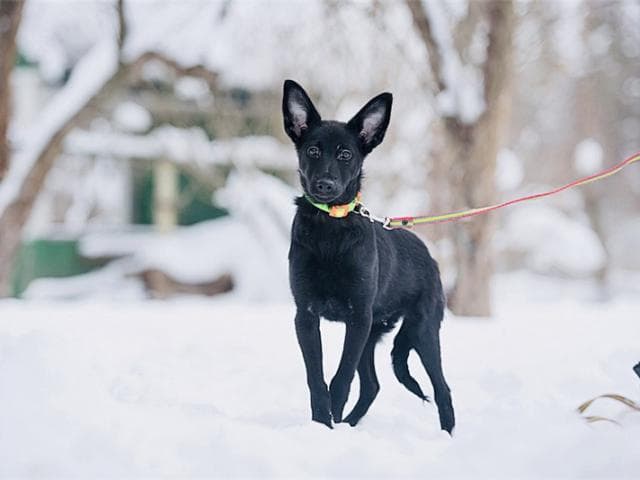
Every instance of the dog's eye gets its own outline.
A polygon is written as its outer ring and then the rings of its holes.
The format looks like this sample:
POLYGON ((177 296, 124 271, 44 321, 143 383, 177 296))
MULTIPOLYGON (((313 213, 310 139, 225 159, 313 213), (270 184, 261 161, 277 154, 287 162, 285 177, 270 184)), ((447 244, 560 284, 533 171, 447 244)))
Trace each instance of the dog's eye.
POLYGON ((349 161, 352 157, 352 153, 348 150, 341 150, 337 156, 338 160, 345 161, 349 161))
POLYGON ((320 154, 320 152, 319 148, 315 146, 312 146, 307 149, 307 155, 312 158, 319 158, 320 154))

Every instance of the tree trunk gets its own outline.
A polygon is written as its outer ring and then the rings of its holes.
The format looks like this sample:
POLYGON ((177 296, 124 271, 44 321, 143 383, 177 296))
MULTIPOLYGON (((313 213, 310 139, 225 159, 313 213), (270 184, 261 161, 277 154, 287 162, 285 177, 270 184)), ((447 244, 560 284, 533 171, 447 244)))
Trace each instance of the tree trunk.
MULTIPOLYGON (((512 2, 498 0, 486 3, 489 22, 489 41, 484 71, 484 94, 486 109, 476 123, 466 129, 447 121, 447 129, 457 154, 456 164, 461 172, 461 176, 454 172, 453 185, 457 200, 464 200, 460 207, 472 207, 488 205, 495 201, 495 174, 496 158, 507 132, 512 90, 512 45, 514 18, 512 2)), ((454 289, 449 298, 449 307, 455 314, 486 316, 491 315, 491 278, 493 271, 493 258, 491 244, 494 227, 493 216, 484 216, 467 223, 456 224, 453 229, 458 272, 454 289)))
POLYGON ((2 0, 0 2, 0 182, 4 177, 8 166, 9 150, 7 134, 11 113, 11 98, 10 79, 12 70, 15 62, 16 46, 15 38, 20 21, 23 4, 23 0, 10 1, 2 0))
MULTIPOLYGON (((493 202, 495 194, 494 180, 496 156, 504 138, 510 111, 514 17, 512 0, 493 0, 481 4, 488 21, 488 37, 487 58, 482 69, 484 85, 483 97, 487 109, 474 123, 466 123, 456 116, 443 117, 443 122, 446 140, 442 145, 446 152, 437 152, 437 156, 451 166, 448 173, 448 181, 454 209, 484 206, 493 202)), ((493 230, 493 219, 489 216, 481 216, 467 222, 455 224, 452 229, 454 242, 457 273, 455 285, 448 302, 450 309, 458 315, 488 316, 491 312, 491 295, 490 282, 493 269, 491 242, 493 230)), ((436 95, 450 88, 443 66, 446 50, 441 47, 434 35, 432 21, 418 1, 406 0, 415 26, 427 49, 429 65, 433 75, 436 95)), ((469 24, 463 30, 470 31, 469 24)))
POLYGON ((40 152, 31 169, 20 186, 16 199, 7 206, 5 210, 0 212, 0 298, 10 295, 10 282, 13 266, 13 261, 21 243, 23 229, 29 217, 38 195, 43 186, 47 176, 62 149, 64 137, 74 128, 85 125, 95 115, 100 99, 119 85, 126 76, 126 70, 120 70, 105 84, 101 90, 54 132, 40 152))
MULTIPOLYGON (((577 144, 590 137, 602 145, 604 152, 611 152, 615 150, 609 144, 615 145, 615 140, 611 143, 603 118, 603 113, 597 102, 597 72, 589 76, 576 79, 575 98, 574 104, 576 121, 574 136, 577 144)), ((601 211, 601 202, 605 195, 601 184, 596 183, 583 186, 580 191, 584 201, 584 209, 593 230, 602 245, 606 257, 604 263, 595 273, 599 289, 599 295, 601 299, 608 299, 610 295, 608 286, 610 257, 603 215, 601 211)), ((599 26, 590 17, 586 23, 585 37, 599 26)), ((576 172, 581 176, 587 174, 595 173, 594 169, 590 172, 576 172)))

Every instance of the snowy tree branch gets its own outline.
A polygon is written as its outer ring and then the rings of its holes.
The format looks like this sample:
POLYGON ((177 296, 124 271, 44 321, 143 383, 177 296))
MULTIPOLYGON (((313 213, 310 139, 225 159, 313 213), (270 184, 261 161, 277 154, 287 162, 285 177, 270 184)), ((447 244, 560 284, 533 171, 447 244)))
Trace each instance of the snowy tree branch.
POLYGON ((152 161, 161 158, 180 164, 193 164, 205 166, 233 165, 240 168, 250 168, 284 170, 294 170, 296 163, 295 155, 290 147, 269 136, 253 136, 241 137, 225 140, 209 140, 204 131, 198 128, 185 129, 171 126, 162 126, 145 135, 135 135, 120 133, 106 134, 80 130, 76 130, 67 137, 65 144, 65 151, 76 155, 99 156, 152 161))
POLYGON ((16 44, 15 40, 22 13, 23 5, 23 0, 5 1, 0 2, 0 181, 3 178, 8 167, 8 159, 10 152, 7 140, 7 134, 9 125, 11 96, 10 74, 14 64, 16 51, 16 44))
POLYGON ((128 33, 128 28, 126 19, 125 10, 124 0, 118 0, 116 8, 117 9, 118 27, 118 37, 117 37, 120 60, 122 63, 122 53, 128 33))
POLYGON ((513 3, 509 1, 494 1, 487 4, 489 23, 489 40, 487 50, 487 58, 483 65, 484 95, 486 105, 493 104, 510 84, 512 61, 512 50, 511 45, 513 36, 514 18, 513 3))
POLYGON ((94 116, 95 112, 112 91, 123 87, 129 82, 133 73, 137 73, 144 64, 152 60, 162 62, 180 75, 196 75, 214 83, 216 75, 201 66, 185 67, 170 58, 155 52, 144 53, 131 63, 120 64, 117 43, 110 39, 97 45, 78 63, 65 87, 48 103, 34 126, 22 141, 25 146, 14 154, 11 168, 0 186, 0 297, 8 294, 9 279, 14 257, 20 243, 23 228, 27 221, 37 197, 54 162, 61 150, 64 139, 72 130, 83 125, 94 116))
POLYGON ((416 0, 406 0, 406 3, 412 15, 414 24, 428 52, 428 59, 431 72, 437 84, 437 93, 444 91, 447 87, 443 74, 441 63, 441 52, 435 40, 430 20, 420 2, 416 0))
POLYGON ((178 76, 192 76, 201 78, 206 81, 209 85, 214 86, 217 84, 218 76, 215 72, 201 65, 196 65, 186 66, 182 65, 172 58, 159 52, 154 51, 150 51, 141 55, 136 63, 137 63, 141 66, 150 61, 158 61, 175 72, 178 76))
POLYGON ((437 87, 435 93, 438 110, 443 118, 452 119, 464 124, 472 124, 476 122, 485 109, 486 102, 482 94, 482 81, 473 65, 464 65, 454 42, 452 29, 447 14, 439 0, 420 1, 406 0, 407 5, 411 12, 414 24, 427 50, 429 64, 432 75, 436 81, 437 87))

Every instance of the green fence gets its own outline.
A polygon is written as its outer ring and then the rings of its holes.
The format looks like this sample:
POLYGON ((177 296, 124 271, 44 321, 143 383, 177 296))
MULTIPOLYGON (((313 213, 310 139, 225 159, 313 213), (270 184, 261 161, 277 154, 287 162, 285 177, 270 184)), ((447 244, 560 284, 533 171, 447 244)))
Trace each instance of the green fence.
MULTIPOLYGON (((13 268, 12 293, 19 298, 34 279, 48 277, 66 277, 86 273, 107 264, 108 259, 86 259, 78 252, 78 239, 55 239, 42 238, 22 243, 13 268)), ((227 211, 212 204, 213 190, 211 186, 184 172, 180 172, 179 183, 178 223, 185 226, 227 215, 227 211)), ((134 173, 134 185, 132 199, 133 209, 132 224, 153 225, 153 176, 150 166, 134 173)))
POLYGON ((12 280, 13 295, 19 297, 23 294, 30 282, 38 278, 51 277, 66 277, 85 273, 104 265, 107 261, 100 259, 86 259, 79 254, 77 240, 60 240, 38 239, 23 243, 16 258, 12 280))

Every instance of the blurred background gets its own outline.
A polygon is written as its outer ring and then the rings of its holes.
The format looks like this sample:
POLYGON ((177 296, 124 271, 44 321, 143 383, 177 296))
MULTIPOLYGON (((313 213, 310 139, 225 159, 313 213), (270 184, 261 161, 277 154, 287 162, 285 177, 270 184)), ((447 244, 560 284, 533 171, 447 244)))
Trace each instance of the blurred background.
MULTIPOLYGON (((282 129, 280 105, 283 79, 293 78, 306 88, 324 117, 347 121, 369 98, 384 90, 394 93, 392 120, 384 143, 366 160, 365 204, 378 215, 438 214, 487 204, 551 188, 613 165, 640 148, 640 4, 636 1, 456 1, 406 2, 313 0, 262 2, 250 0, 200 1, 2 1, 0 13, 0 295, 32 299, 101 299, 120 300, 200 295, 252 302, 288 301, 287 254, 294 196, 298 194, 295 153, 282 129)), ((490 315, 495 301, 492 278, 499 273, 515 289, 520 278, 528 296, 537 294, 541 285, 556 293, 575 280, 583 286, 579 298, 602 301, 640 292, 640 167, 631 167, 612 178, 550 198, 459 223, 416 228, 441 265, 452 312, 462 315, 490 315)))
MULTIPOLYGON (((394 335, 383 340, 375 353, 382 392, 358 428, 339 425, 332 431, 311 422, 303 367, 293 325, 294 308, 286 276, 293 199, 299 192, 295 150, 282 130, 281 87, 288 77, 304 85, 324 118, 347 121, 374 95, 389 90, 395 97, 385 142, 366 159, 363 202, 377 216, 440 214, 490 204, 551 189, 618 163, 640 149, 640 1, 502 0, 347 1, 165 0, 0 0, 0 435, 0 478, 236 478, 424 478, 427 471, 435 478, 636 478, 640 470, 638 378, 632 369, 640 359, 640 162, 597 183, 459 222, 415 228, 440 264, 449 306, 441 333, 443 363, 458 418, 454 440, 440 431, 435 405, 417 401, 394 379, 389 357, 394 335), (602 393, 620 394, 594 402, 589 401, 602 393)), ((323 371, 332 379, 342 352, 343 323, 323 323, 323 371)), ((410 372, 430 396, 430 382, 417 355, 409 356, 410 372)), ((355 380, 348 405, 357 400, 355 380)))

